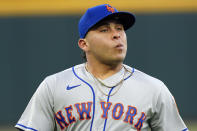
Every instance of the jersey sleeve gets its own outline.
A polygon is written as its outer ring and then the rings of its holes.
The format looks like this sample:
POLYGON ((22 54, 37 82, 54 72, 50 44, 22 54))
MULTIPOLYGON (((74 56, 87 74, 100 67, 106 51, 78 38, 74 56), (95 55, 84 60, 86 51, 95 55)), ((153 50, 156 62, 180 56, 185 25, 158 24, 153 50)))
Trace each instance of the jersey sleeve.
POLYGON ((157 106, 154 108, 156 108, 153 116, 150 121, 151 131, 188 131, 188 130, 182 119, 180 115, 174 98, 166 86, 163 84, 161 88, 160 93, 158 96, 157 102, 155 106, 157 106))
POLYGON ((15 126, 16 128, 24 130, 33 131, 54 131, 55 125, 54 121, 53 104, 53 97, 52 92, 46 82, 46 78, 40 85, 32 97, 26 108, 18 122, 15 126))

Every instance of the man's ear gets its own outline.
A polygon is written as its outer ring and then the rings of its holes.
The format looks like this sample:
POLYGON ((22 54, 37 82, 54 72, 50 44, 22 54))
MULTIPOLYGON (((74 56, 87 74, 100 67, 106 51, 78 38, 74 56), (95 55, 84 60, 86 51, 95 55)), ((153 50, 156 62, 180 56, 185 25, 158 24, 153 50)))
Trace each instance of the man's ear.
POLYGON ((79 39, 78 44, 79 47, 85 52, 89 51, 88 50, 88 44, 86 40, 87 39, 79 39))

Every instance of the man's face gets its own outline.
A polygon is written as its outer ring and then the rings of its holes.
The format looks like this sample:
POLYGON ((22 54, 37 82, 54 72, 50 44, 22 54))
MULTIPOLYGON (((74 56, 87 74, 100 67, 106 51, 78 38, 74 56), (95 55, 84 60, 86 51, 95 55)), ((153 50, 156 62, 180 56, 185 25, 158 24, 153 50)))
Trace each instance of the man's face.
POLYGON ((106 64, 115 64, 123 62, 124 59, 126 55, 127 47, 127 40, 125 32, 122 24, 121 24, 115 20, 105 20, 97 25, 92 29, 88 32, 85 38, 87 44, 87 48, 86 52, 87 58, 94 59, 106 64))

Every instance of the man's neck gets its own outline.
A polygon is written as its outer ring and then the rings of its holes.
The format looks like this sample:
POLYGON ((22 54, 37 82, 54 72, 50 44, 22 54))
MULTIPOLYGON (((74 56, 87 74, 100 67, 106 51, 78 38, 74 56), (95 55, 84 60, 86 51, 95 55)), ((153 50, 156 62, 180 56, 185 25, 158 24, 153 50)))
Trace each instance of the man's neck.
POLYGON ((102 80, 106 79, 107 78, 120 71, 122 67, 122 63, 121 63, 114 65, 110 65, 97 62, 94 62, 90 63, 92 62, 87 62, 86 64, 86 68, 88 72, 89 72, 97 78, 101 79, 102 80))

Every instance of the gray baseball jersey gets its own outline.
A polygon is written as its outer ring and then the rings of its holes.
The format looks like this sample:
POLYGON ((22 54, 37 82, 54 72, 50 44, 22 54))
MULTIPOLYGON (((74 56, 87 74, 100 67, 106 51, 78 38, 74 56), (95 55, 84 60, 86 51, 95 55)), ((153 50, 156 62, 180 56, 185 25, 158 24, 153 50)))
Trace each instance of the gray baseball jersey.
POLYGON ((24 112, 15 127, 23 130, 32 131, 89 131, 144 131, 148 131, 148 127, 153 131, 189 131, 180 116, 176 106, 175 100, 165 85, 159 80, 126 65, 119 72, 104 80, 99 80, 106 85, 114 87, 111 88, 107 87, 102 84, 87 71, 84 64, 81 64, 68 69, 48 77, 42 82, 34 94, 24 112), (123 80, 120 85, 114 86, 117 82, 123 80))

